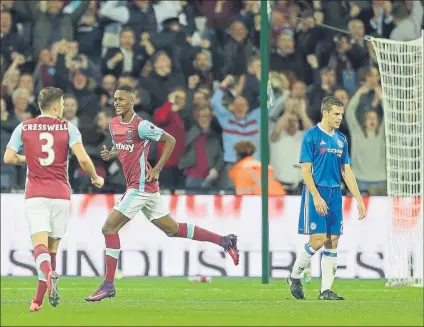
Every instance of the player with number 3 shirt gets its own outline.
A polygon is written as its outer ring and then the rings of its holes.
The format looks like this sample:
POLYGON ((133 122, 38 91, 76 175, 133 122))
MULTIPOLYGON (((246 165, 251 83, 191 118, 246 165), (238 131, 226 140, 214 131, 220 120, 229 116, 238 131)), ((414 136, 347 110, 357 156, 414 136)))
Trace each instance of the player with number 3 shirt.
POLYGON ((97 187, 102 187, 104 182, 102 177, 97 175, 93 164, 82 144, 81 135, 77 128, 69 122, 62 120, 63 112, 63 91, 53 87, 47 87, 42 90, 37 99, 41 112, 38 117, 24 121, 16 127, 7 146, 4 156, 4 163, 9 164, 27 164, 27 178, 24 207, 34 248, 34 255, 38 276, 38 283, 37 292, 30 305, 30 312, 40 311, 44 296, 47 290, 50 304, 55 307, 59 304, 60 299, 58 289, 58 275, 55 271, 56 265, 56 254, 60 239, 64 236, 69 218, 71 188, 68 179, 68 158, 70 149, 74 153, 83 169, 91 176, 93 184, 97 187), (23 149, 24 155, 17 154, 23 149))

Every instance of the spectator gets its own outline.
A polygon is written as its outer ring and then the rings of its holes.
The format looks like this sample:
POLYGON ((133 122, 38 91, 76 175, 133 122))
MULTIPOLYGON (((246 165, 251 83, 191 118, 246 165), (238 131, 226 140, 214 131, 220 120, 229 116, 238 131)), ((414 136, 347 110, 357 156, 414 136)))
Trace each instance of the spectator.
POLYGON ((104 75, 103 78, 102 85, 98 91, 100 93, 100 97, 101 107, 103 108, 107 108, 111 110, 114 110, 113 103, 113 98, 117 85, 117 80, 115 76, 110 74, 106 75, 104 75))
POLYGON ((313 125, 307 114, 306 105, 306 101, 293 98, 290 98, 286 101, 284 113, 278 121, 272 131, 270 141, 270 163, 274 170, 276 179, 283 185, 286 190, 292 194, 297 194, 299 189, 299 185, 302 180, 298 162, 299 158, 302 139, 304 131, 301 131, 299 127, 299 121, 301 121, 304 129, 306 130, 312 127, 313 125))
POLYGON ((183 25, 185 30, 187 30, 188 34, 191 35, 193 34, 196 27, 194 20, 194 12, 190 5, 189 7, 187 1, 156 1, 153 6, 155 11, 156 19, 158 25, 158 29, 161 30, 165 27, 165 23, 168 18, 174 17, 178 18, 178 21, 183 25))
MULTIPOLYGON (((23 64, 27 61, 32 60, 28 50, 24 44, 22 39, 20 38, 19 34, 11 31, 12 23, 12 17, 9 11, 0 11, 0 24, 1 46, 1 55, 4 61, 4 67, 10 66, 16 57, 16 56, 20 54, 24 55, 24 60, 23 64)), ((3 75, 3 67, 2 71, 1 78, 3 75)))
POLYGON ((214 78, 213 73, 211 70, 212 64, 211 66, 211 61, 210 54, 205 51, 200 51, 196 53, 195 58, 188 67, 184 70, 184 74, 188 83, 190 76, 194 77, 198 80, 195 87, 199 86, 206 87, 212 89, 214 78))
POLYGON ((259 14, 260 4, 260 2, 253 0, 243 0, 243 6, 238 15, 234 15, 236 21, 237 20, 243 21, 249 32, 249 35, 253 35, 255 27, 254 20, 255 15, 259 14))
POLYGON ((62 12, 64 1, 46 1, 46 12, 42 12, 39 7, 39 1, 14 1, 13 8, 24 19, 30 19, 33 23, 33 37, 32 41, 33 51, 33 55, 37 57, 42 49, 50 47, 53 43, 63 39, 68 40, 74 40, 75 30, 77 23, 87 9, 90 3, 89 1, 82 1, 78 3, 78 7, 70 14, 66 14, 62 12))
MULTIPOLYGON (((103 167, 106 171, 106 181, 104 189, 105 192, 115 193, 119 192, 124 193, 126 188, 125 183, 125 177, 119 160, 117 158, 104 162, 103 160, 103 167)), ((100 134, 102 135, 102 139, 99 144, 98 148, 102 149, 104 145, 109 149, 113 147, 112 141, 112 137, 110 133, 109 124, 112 115, 109 110, 103 110, 98 113, 96 120, 96 125, 100 134)))
POLYGON ((357 119, 358 109, 360 105, 361 96, 367 95, 369 91, 368 87, 365 85, 360 87, 351 100, 346 110, 346 120, 350 131, 351 139, 351 144, 352 168, 356 177, 360 191, 365 193, 369 192, 372 195, 385 195, 386 179, 386 164, 385 141, 384 123, 383 119, 379 119, 377 112, 372 110, 366 112, 362 123, 357 119))
POLYGON ((260 57, 256 56, 250 58, 248 67, 247 74, 243 75, 242 84, 243 82, 242 89, 242 94, 247 100, 249 104, 249 108, 258 108, 260 104, 260 84, 261 68, 261 64, 260 57))
POLYGON ((125 25, 133 30, 135 34, 136 43, 140 42, 142 33, 148 33, 149 37, 153 36, 157 33, 158 29, 156 18, 155 11, 150 1, 144 0, 137 0, 120 7, 116 1, 107 1, 101 9, 99 13, 100 17, 107 18, 125 25))
POLYGON ((91 0, 89 7, 79 21, 77 25, 75 39, 78 42, 79 46, 80 53, 86 55, 90 61, 97 62, 101 61, 101 56, 102 44, 103 36, 106 23, 100 19, 97 13, 97 5, 96 1, 91 0))
POLYGON ((151 97, 151 107, 156 108, 160 107, 167 101, 168 95, 172 89, 185 86, 184 76, 179 72, 174 70, 169 55, 163 51, 158 51, 153 58, 153 63, 154 71, 147 77, 141 78, 140 83, 141 87, 149 92, 151 97))
MULTIPOLYGON (((185 137, 184 132, 185 127, 179 111, 184 110, 186 94, 185 91, 180 89, 181 90, 176 90, 170 93, 168 97, 169 100, 161 107, 157 109, 154 114, 154 120, 157 126, 162 128, 176 139, 176 143, 173 151, 169 159, 165 165, 160 175, 159 180, 160 184, 165 188, 175 189, 181 186, 182 178, 182 171, 178 166, 184 150, 185 137)), ((157 160, 161 156, 163 148, 163 144, 159 143, 157 147, 157 160)))
POLYGON ((2 92, 1 96, 6 98, 7 97, 11 97, 13 93, 19 82, 20 75, 21 75, 20 71, 17 66, 21 65, 24 61, 24 59, 23 55, 17 55, 14 59, 12 63, 4 74, 2 80, 2 92))
MULTIPOLYGON (((212 108, 215 112, 216 117, 223 130, 222 138, 224 147, 224 160, 226 164, 226 171, 228 172, 236 162, 237 158, 234 146, 238 141, 250 141, 255 144, 255 148, 259 148, 260 107, 249 112, 249 106, 247 100, 242 96, 237 96, 227 108, 222 104, 224 93, 234 81, 234 77, 229 74, 221 83, 219 89, 216 90, 212 98, 211 103, 212 108)), ((259 160, 260 156, 260 152, 258 150, 254 155, 259 160)), ((232 184, 223 185, 224 188, 228 188, 232 184)))
POLYGON ((82 109, 78 112, 80 117, 85 116, 88 120, 87 124, 91 125, 91 123, 98 112, 100 108, 100 95, 93 92, 97 87, 97 84, 94 79, 88 77, 79 70, 78 63, 74 62, 69 65, 69 70, 66 64, 65 54, 67 50, 67 42, 63 41, 59 47, 59 52, 57 57, 55 79, 55 84, 66 92, 74 94, 78 102, 78 107, 82 109))
MULTIPOLYGON (((255 159, 253 155, 255 153, 256 149, 255 145, 249 141, 239 141, 234 146, 234 150, 237 154, 237 163, 229 170, 229 175, 235 186, 236 194, 241 195, 258 195, 262 194, 261 177, 261 162, 255 159)), ((274 179, 273 167, 268 166, 268 177, 269 181, 268 186, 268 193, 270 196, 281 195, 285 195, 286 192, 281 184, 274 179)))
MULTIPOLYGON (((13 130, 17 127, 20 122, 14 114, 10 114, 7 110, 6 103, 5 99, 0 98, 0 116, 1 120, 0 129, 0 155, 3 157, 8 142, 12 134, 13 130)), ((1 191, 9 192, 14 189, 18 189, 18 172, 17 167, 3 164, 3 159, 0 165, 0 187, 1 191)))
POLYGON ((34 94, 34 83, 33 78, 31 74, 25 73, 20 76, 17 88, 23 88, 27 90, 29 95, 28 102, 28 110, 31 114, 35 118, 40 112, 38 108, 38 104, 36 102, 36 98, 34 94))
POLYGON ((13 93, 12 97, 13 109, 16 116, 20 122, 27 120, 33 117, 30 111, 29 105, 29 101, 30 95, 27 89, 21 88, 17 88, 13 93))
POLYGON ((229 0, 197 0, 197 8, 202 16, 206 17, 206 24, 203 37, 212 41, 212 39, 216 37, 216 31, 222 31, 226 30, 230 26, 234 16, 241 10, 237 5, 237 2, 229 0))
POLYGON ((360 9, 353 1, 341 0, 343 1, 335 0, 327 0, 325 1, 319 0, 314 2, 314 7, 315 11, 322 11, 323 17, 324 18, 323 23, 339 28, 343 29, 347 28, 348 21, 352 18, 356 17, 360 13, 360 9))
POLYGON ((365 28, 363 22, 359 19, 353 19, 349 22, 348 26, 349 34, 350 32, 352 38, 350 42, 357 45, 364 51, 367 53, 367 60, 368 58, 368 52, 367 41, 364 39, 365 35, 365 28))
POLYGON ((129 73, 124 73, 118 77, 118 85, 129 85, 135 88, 137 83, 137 82, 136 78, 129 73))
POLYGON ((373 67, 368 67, 363 69, 360 73, 363 77, 364 82, 363 83, 366 88, 369 91, 365 93, 361 92, 361 96, 358 107, 356 111, 357 118, 363 125, 364 114, 368 111, 376 111, 381 119, 382 113, 381 100, 381 96, 379 95, 381 91, 380 82, 380 75, 377 69, 373 67))
POLYGON ((222 63, 223 67, 222 72, 223 75, 234 75, 239 76, 244 74, 247 70, 248 63, 248 59, 252 57, 255 53, 254 47, 252 43, 248 37, 248 31, 246 27, 242 21, 234 21, 231 25, 230 33, 226 35, 223 50, 223 56, 224 62, 222 63))
POLYGON ((121 30, 120 35, 120 48, 109 48, 105 56, 102 61, 102 70, 104 74, 111 74, 117 77, 124 73, 129 73, 135 77, 139 76, 144 65, 150 56, 144 48, 136 45, 134 32, 131 28, 127 27, 121 30))
POLYGON ((362 9, 357 18, 361 19, 365 26, 365 33, 368 35, 375 34, 379 37, 389 38, 394 26, 392 14, 392 5, 391 1, 387 0, 372 0, 372 7, 368 9, 362 9))
POLYGON ((212 114, 210 108, 205 107, 196 110, 196 115, 197 124, 192 125, 186 134, 185 139, 185 148, 179 164, 179 168, 184 170, 185 180, 185 188, 199 190, 213 188, 224 166, 223 156, 220 138, 211 128, 212 114))
POLYGON ((338 84, 343 85, 347 89, 353 90, 356 88, 355 73, 359 68, 367 66, 368 62, 368 53, 367 49, 356 43, 352 43, 344 36, 336 36, 335 38, 336 50, 330 57, 328 65, 329 68, 334 70, 336 74, 336 80, 338 84))
POLYGON ((321 120, 321 115, 320 106, 322 101, 324 97, 332 94, 336 85, 335 71, 326 67, 320 69, 317 57, 314 55, 308 55, 307 60, 309 64, 313 70, 314 81, 308 92, 309 108, 308 114, 315 125, 321 120))
POLYGON ((419 1, 408 1, 405 3, 402 1, 397 1, 393 3, 392 15, 395 26, 390 35, 390 40, 403 41, 409 41, 417 39, 421 36, 421 28, 423 20, 423 13, 424 11, 422 3, 419 1), (408 12, 408 5, 410 9, 408 12))
POLYGON ((304 80, 304 65, 301 54, 295 52, 295 42, 293 38, 292 33, 288 32, 283 32, 278 38, 277 43, 277 47, 272 53, 270 57, 270 70, 282 72, 286 72, 291 71, 296 75, 297 79, 304 80))
POLYGON ((75 41, 64 41, 64 47, 66 47, 65 60, 66 67, 70 70, 72 65, 77 69, 81 70, 85 75, 89 77, 94 79, 98 84, 102 80, 101 72, 98 66, 94 63, 85 55, 79 53, 79 43, 75 41))
MULTIPOLYGON (((12 135, 14 129, 19 125, 20 121, 16 115, 12 112, 11 114, 7 109, 6 103, 5 99, 1 98, 0 99, 0 105, 1 113, 0 111, 1 117, 1 131, 6 133, 2 136, 9 137, 10 139, 11 133, 12 135)), ((8 142, 8 139, 5 141, 8 142)))
POLYGON ((78 103, 76 97, 71 94, 65 94, 64 97, 64 104, 63 119, 68 121, 78 128, 79 126, 79 118, 77 117, 78 111, 78 103))
POLYGON ((322 28, 316 25, 316 22, 314 16, 314 12, 311 10, 305 10, 302 14, 300 22, 298 31, 295 35, 296 40, 295 41, 298 52, 304 54, 304 55, 316 53, 316 49, 322 39, 323 40, 325 38, 325 34, 322 28))
MULTIPOLYGON (((321 27, 317 26, 315 21, 314 14, 313 10, 306 10, 302 13, 302 17, 300 22, 298 31, 295 35, 296 53, 300 54, 303 56, 311 54, 314 54, 321 58, 321 53, 326 51, 324 46, 325 44, 325 32, 321 27)), ((307 84, 311 84, 313 81, 313 77, 312 70, 310 66, 304 65, 305 72, 304 73, 304 80, 307 84)))
MULTIPOLYGON (((45 87, 54 85, 54 76, 56 72, 55 67, 57 56, 57 54, 53 54, 50 49, 41 49, 37 63, 34 71, 33 76, 35 87, 35 93, 39 94, 38 93, 45 87)), ((57 45, 53 45, 52 48, 56 48, 60 45, 57 42, 57 45)))

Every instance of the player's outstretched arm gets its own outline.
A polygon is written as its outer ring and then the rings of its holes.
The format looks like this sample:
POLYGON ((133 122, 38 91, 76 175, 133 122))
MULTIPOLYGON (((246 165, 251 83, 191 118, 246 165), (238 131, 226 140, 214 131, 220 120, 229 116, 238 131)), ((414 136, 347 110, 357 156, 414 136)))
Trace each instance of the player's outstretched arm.
POLYGON ((174 137, 164 131, 159 140, 159 142, 165 143, 164 144, 164 145, 162 153, 155 167, 148 171, 146 177, 147 182, 152 182, 157 180, 160 172, 168 160, 175 146, 176 141, 174 137))
POLYGON ((92 182, 96 187, 100 188, 104 185, 104 181, 102 177, 97 175, 96 170, 93 163, 91 159, 88 155, 82 143, 76 143, 71 146, 72 151, 77 158, 78 161, 82 169, 89 174, 92 180, 92 182))
POLYGON ((342 167, 342 175, 345 182, 349 190, 352 194, 355 199, 357 200, 359 213, 360 214, 359 219, 363 219, 365 217, 366 209, 360 192, 357 183, 356 179, 352 170, 350 164, 344 164, 342 167))
POLYGON ((12 165, 18 165, 25 164, 26 162, 26 158, 24 155, 20 155, 14 150, 10 148, 6 148, 6 152, 5 150, 3 161, 4 159, 4 163, 12 165))

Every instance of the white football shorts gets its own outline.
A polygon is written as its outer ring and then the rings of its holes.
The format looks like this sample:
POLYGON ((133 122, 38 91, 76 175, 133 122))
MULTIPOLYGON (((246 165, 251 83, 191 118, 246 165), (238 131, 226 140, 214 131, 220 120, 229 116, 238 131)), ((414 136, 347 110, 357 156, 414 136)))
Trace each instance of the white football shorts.
POLYGON ((34 198, 25 199, 24 208, 26 217, 28 221, 30 234, 33 235, 40 232, 48 232, 48 236, 52 238, 63 238, 66 230, 70 215, 70 200, 45 198, 38 197, 34 198))
POLYGON ((114 209, 120 212, 125 216, 130 219, 134 218, 137 213, 141 211, 146 217, 150 221, 161 218, 166 217, 169 213, 169 209, 166 203, 161 197, 159 192, 154 193, 150 193, 142 192, 136 189, 128 189, 118 202, 117 202, 113 208, 114 209))

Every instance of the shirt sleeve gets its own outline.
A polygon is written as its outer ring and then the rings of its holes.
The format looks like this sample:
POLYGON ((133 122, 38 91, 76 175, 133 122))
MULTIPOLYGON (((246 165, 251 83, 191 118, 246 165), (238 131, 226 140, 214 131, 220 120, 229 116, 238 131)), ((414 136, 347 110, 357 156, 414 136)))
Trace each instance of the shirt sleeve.
POLYGON ((346 139, 345 138, 344 143, 343 153, 342 160, 343 164, 351 164, 351 159, 350 159, 348 143, 346 139))
POLYGON ((301 147, 299 162, 300 163, 313 163, 313 141, 309 133, 305 133, 302 140, 301 147))
POLYGON ((82 144, 82 139, 81 134, 77 127, 72 124, 73 123, 68 122, 69 143, 69 147, 71 147, 75 144, 79 143, 82 144))
POLYGON ((147 120, 143 120, 139 123, 138 128, 138 133, 141 138, 151 140, 158 142, 164 132, 164 130, 154 125, 154 124, 147 120))
POLYGON ((7 145, 7 147, 17 152, 18 152, 23 148, 22 135, 22 128, 23 124, 21 122, 14 130, 12 134, 9 142, 7 145))

